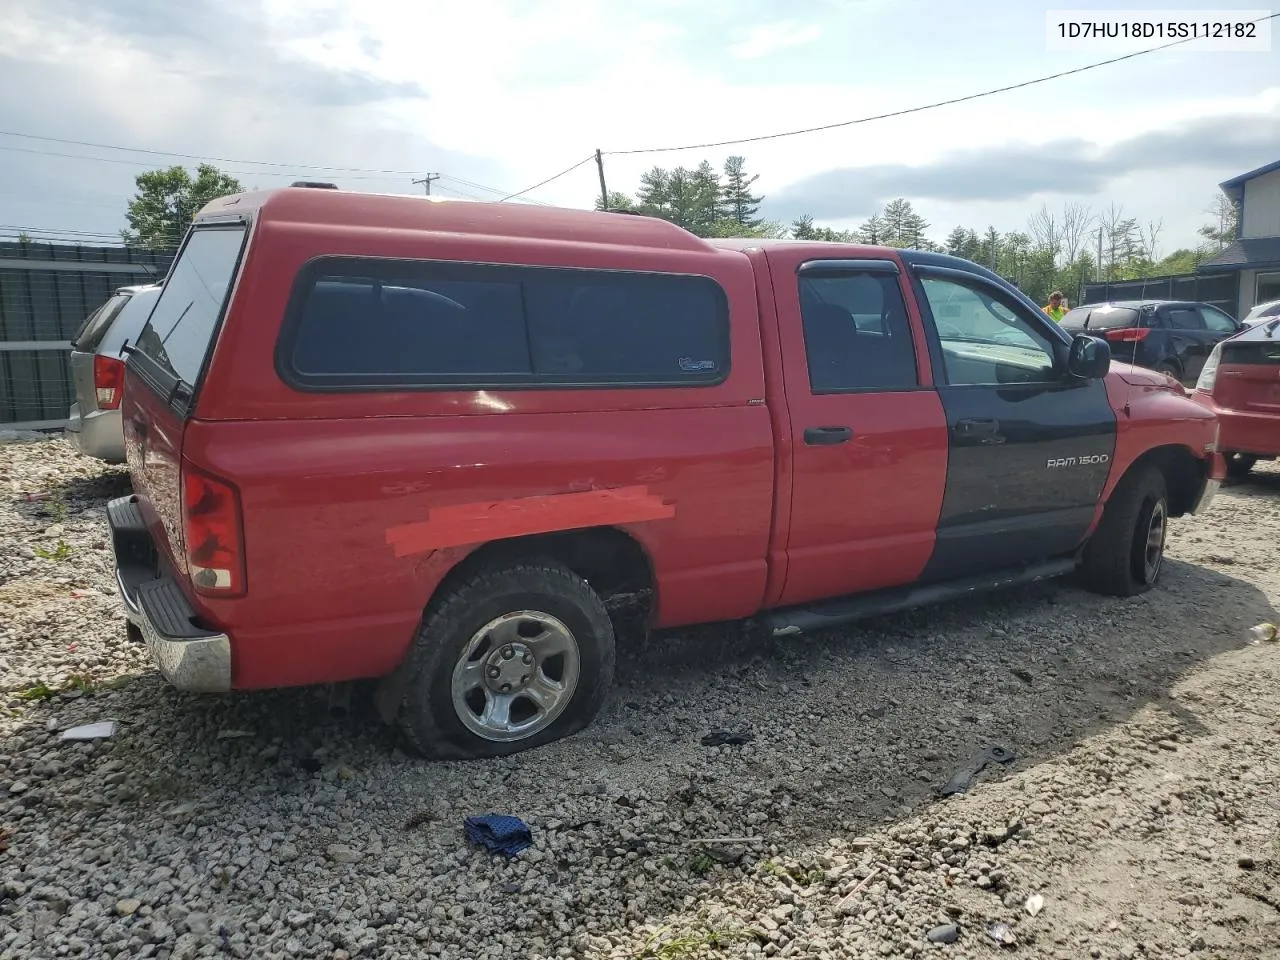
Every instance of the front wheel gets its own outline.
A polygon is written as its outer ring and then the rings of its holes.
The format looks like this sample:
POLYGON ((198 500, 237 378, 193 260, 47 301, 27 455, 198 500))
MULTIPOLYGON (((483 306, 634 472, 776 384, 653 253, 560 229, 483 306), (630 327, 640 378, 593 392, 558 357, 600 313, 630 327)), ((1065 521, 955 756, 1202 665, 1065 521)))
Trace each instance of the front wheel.
POLYGON ((582 578, 554 561, 538 560, 478 572, 432 603, 410 653, 409 679, 398 722, 409 744, 420 754, 439 759, 464 759, 508 755, 568 736, 586 727, 599 711, 612 680, 615 658, 614 630, 602 600, 582 578))
POLYGON ((1131 596, 1147 591, 1156 584, 1162 571, 1168 522, 1167 486, 1163 474, 1153 466, 1125 475, 1105 507, 1102 519, 1085 549, 1080 572, 1086 586, 1097 592, 1117 596, 1131 596))

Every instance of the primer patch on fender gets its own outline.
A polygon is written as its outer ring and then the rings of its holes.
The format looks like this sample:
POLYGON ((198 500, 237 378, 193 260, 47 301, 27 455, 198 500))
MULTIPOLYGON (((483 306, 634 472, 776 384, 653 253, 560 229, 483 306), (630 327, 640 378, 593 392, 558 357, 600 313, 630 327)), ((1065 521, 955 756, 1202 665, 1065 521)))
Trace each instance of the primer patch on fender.
POLYGON ((666 503, 645 485, 448 506, 431 509, 427 520, 387 528, 386 540, 398 558, 449 547, 455 547, 501 539, 596 526, 617 525, 675 517, 675 505, 666 503))

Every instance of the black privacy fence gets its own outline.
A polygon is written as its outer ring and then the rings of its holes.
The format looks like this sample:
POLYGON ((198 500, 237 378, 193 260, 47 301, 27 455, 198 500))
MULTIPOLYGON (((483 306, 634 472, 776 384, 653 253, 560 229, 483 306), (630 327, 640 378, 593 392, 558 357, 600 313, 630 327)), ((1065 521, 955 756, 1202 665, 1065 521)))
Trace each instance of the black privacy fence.
POLYGON ((1233 316, 1238 316, 1239 276, 1234 273, 1219 274, 1189 274, 1150 278, 1093 283, 1085 283, 1080 305, 1128 300, 1180 300, 1206 302, 1233 316))
POLYGON ((88 315, 121 287, 152 282, 164 276, 175 251, 44 242, 16 241, 0 243, 0 429, 50 429, 62 426, 74 397, 68 364, 69 343, 88 315))

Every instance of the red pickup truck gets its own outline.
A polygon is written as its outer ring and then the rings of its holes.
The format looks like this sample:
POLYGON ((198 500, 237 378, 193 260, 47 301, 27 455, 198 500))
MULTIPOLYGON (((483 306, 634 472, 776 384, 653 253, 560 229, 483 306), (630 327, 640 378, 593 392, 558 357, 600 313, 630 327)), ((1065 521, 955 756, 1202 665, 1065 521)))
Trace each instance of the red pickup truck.
POLYGON ((1064 333, 1011 284, 967 261, 930 253, 814 242, 704 241, 665 221, 631 215, 357 194, 308 185, 217 199, 200 212, 127 363, 123 422, 135 493, 109 505, 120 587, 131 623, 173 685, 203 692, 380 678, 379 707, 425 755, 467 757, 507 754, 581 730, 597 711, 612 680, 617 599, 641 596, 648 624, 658 627, 755 617, 777 633, 792 633, 1075 570, 1097 590, 1125 596, 1150 588, 1160 574, 1167 519, 1203 508, 1225 473, 1214 416, 1163 374, 1112 363, 1105 341, 1064 333))

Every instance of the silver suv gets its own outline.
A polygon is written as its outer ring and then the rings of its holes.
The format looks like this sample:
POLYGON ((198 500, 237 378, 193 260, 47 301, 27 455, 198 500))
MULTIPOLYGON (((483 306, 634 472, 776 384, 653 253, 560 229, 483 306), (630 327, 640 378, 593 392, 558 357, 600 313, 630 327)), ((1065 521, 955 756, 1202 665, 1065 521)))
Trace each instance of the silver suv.
POLYGON ((161 289, 160 283, 151 285, 122 287, 100 307, 88 316, 71 342, 70 363, 76 399, 71 408, 64 435, 81 453, 114 463, 123 462, 125 458, 120 404, 124 385, 124 346, 134 341, 145 325, 161 289))

